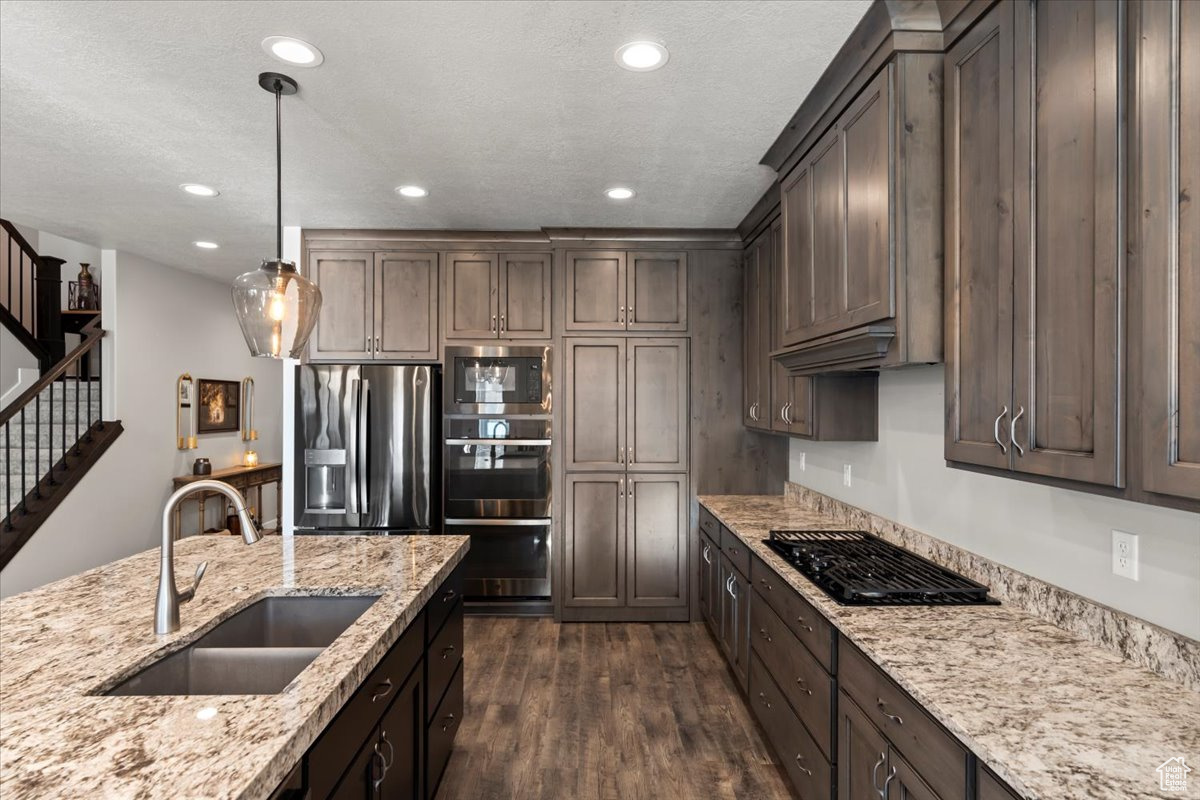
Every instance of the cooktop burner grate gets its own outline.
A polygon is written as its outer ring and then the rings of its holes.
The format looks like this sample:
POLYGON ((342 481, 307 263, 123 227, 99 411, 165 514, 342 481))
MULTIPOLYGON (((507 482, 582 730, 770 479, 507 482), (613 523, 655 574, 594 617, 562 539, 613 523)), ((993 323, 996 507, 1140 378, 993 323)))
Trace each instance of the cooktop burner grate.
POLYGON ((964 605, 997 604, 997 600, 988 596, 987 587, 864 531, 842 530, 772 530, 764 543, 839 603, 850 605, 964 605))

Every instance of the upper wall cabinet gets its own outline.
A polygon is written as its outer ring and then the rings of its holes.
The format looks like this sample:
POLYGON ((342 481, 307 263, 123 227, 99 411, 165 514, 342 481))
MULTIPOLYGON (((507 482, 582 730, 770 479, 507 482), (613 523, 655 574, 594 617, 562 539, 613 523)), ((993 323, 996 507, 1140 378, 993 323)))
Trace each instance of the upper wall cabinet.
POLYGON ((873 78, 781 182, 783 254, 778 270, 780 348, 775 357, 791 371, 807 373, 918 362, 939 362, 942 358, 941 289, 941 200, 942 75, 940 54, 900 53, 873 78))
POLYGON ((1136 275, 1140 277, 1140 340, 1130 358, 1132 406, 1139 409, 1133 433, 1140 436, 1141 484, 1147 492, 1200 500, 1200 216, 1196 215, 1200 196, 1200 3, 1173 1, 1138 3, 1134 11, 1135 73, 1133 82, 1135 118, 1134 201, 1131 226, 1140 247, 1135 247, 1136 275))
POLYGON ((309 361, 432 360, 438 358, 438 254, 434 252, 388 252, 310 251, 308 255, 308 275, 321 289, 323 300, 316 327, 310 340, 308 355, 309 361))
POLYGON ((1120 486, 1124 477, 1118 457, 1121 411, 1121 288, 1124 279, 1119 169, 1120 116, 1119 81, 1121 10, 1116 0, 1056 0, 1052 2, 1001 2, 990 11, 946 54, 946 203, 947 459, 1101 484, 1120 486))
POLYGON ((687 331, 687 268, 686 253, 669 251, 571 251, 566 254, 565 330, 572 332, 622 331, 673 332, 687 331))
POLYGON ((772 296, 771 270, 775 261, 775 242, 777 238, 777 228, 764 232, 750 244, 743 256, 744 282, 743 376, 744 384, 743 421, 748 428, 771 430, 770 396, 771 350, 773 343, 771 318, 772 296))
POLYGON ((452 340, 509 339, 549 339, 551 335, 551 253, 450 252, 446 254, 445 277, 445 339, 452 340))

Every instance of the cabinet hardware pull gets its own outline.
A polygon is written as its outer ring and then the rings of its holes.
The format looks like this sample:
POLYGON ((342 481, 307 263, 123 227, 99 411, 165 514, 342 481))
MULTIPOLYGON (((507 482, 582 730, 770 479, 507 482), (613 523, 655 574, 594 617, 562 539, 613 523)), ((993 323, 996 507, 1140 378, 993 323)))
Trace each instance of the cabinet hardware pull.
POLYGON ((881 798, 883 798, 882 790, 878 781, 878 769, 886 762, 886 753, 881 751, 879 758, 873 767, 872 774, 872 785, 881 798))
POLYGON ((448 589, 444 594, 442 600, 444 602, 448 602, 453 599, 456 595, 456 591, 453 589, 448 589))
POLYGON ((381 352, 381 337, 376 335, 375 340, 375 352, 381 352))
POLYGON ((627 310, 627 320, 629 324, 635 323, 635 315, 634 306, 630 305, 627 310))
POLYGON ((810 696, 813 694, 812 690, 808 688, 806 681, 801 677, 796 678, 796 682, 800 689, 806 693, 806 695, 810 696))
POLYGON ((497 319, 496 315, 491 316, 490 332, 496 332, 497 329, 496 325, 497 319))
POLYGON ((499 331, 502 335, 505 331, 506 323, 505 315, 501 313, 500 318, 499 331))
POLYGON ((812 771, 802 765, 804 758, 802 754, 796 754, 795 760, 797 764, 799 769, 811 777, 813 775, 812 771))
POLYGON ((877 706, 883 715, 897 724, 903 725, 903 720, 900 716, 889 713, 886 709, 886 703, 881 698, 877 698, 877 706))
POLYGON ((374 778, 372 782, 374 790, 378 791, 386 776, 387 768, 386 762, 376 743, 372 760, 372 769, 375 765, 375 760, 377 757, 381 766, 378 778, 374 778))
POLYGON ((453 644, 443 649, 441 656, 442 660, 446 660, 448 656, 456 651, 456 648, 453 644))
POLYGON ((1012 445, 1017 451, 1019 456, 1023 456, 1025 451, 1021 446, 1017 438, 1015 430, 1018 420, 1026 413, 1022 405, 1017 413, 1012 419, 1010 423, 1010 441, 1012 445))
POLYGON ((765 629, 760 628, 760 636, 768 642, 773 644, 773 639, 765 629))
MULTIPOLYGON (((380 737, 380 741, 388 746, 389 757, 384 759, 385 767, 385 771, 389 769, 393 766, 395 758, 394 747, 388 738, 387 740, 386 731, 381 731, 380 737)), ((378 743, 375 747, 378 748, 378 743)))
POLYGON ((454 713, 450 713, 443 719, 445 720, 442 726, 442 731, 445 732, 451 727, 455 724, 456 720, 454 713))
POLYGON ((805 620, 802 616, 798 616, 797 621, 805 630, 809 632, 813 632, 813 628, 805 622, 805 620))
POLYGON ((765 586, 768 591, 773 591, 773 586, 764 578, 760 578, 760 583, 765 586))
POLYGON ((758 695, 762 703, 766 708, 771 709, 772 705, 765 697, 764 692, 759 692, 758 695))
POLYGON ((710 556, 710 549, 708 545, 705 545, 702 552, 702 557, 705 562, 706 563, 711 565, 712 562, 710 556))
POLYGON ((372 702, 388 696, 393 688, 393 684, 390 678, 386 678, 383 682, 377 685, 376 690, 372 697, 372 702))
POLYGON ((1001 448, 1003 454, 1007 454, 1007 448, 999 437, 999 427, 1001 419, 1009 413, 1006 404, 1001 413, 996 418, 994 422, 994 439, 1001 448))
POLYGON ((623 326, 626 324, 625 319, 625 306, 619 306, 619 324, 623 326))
POLYGON ((886 800, 888 787, 891 782, 897 775, 897 767, 891 766, 883 785, 880 790, 880 794, 881 800, 886 800))
POLYGON ((366 339, 365 349, 368 353, 372 352, 372 344, 373 340, 371 336, 367 336, 366 339))

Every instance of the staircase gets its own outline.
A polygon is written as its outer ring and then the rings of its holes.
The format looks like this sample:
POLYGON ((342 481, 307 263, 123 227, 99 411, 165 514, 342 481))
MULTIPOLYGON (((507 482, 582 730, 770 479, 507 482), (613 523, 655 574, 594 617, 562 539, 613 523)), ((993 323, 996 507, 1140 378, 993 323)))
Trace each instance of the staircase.
POLYGON ((0 324, 37 359, 41 378, 0 410, 0 569, 9 562, 123 430, 120 421, 105 421, 102 416, 101 343, 104 333, 98 317, 80 331, 81 343, 67 354, 61 320, 61 259, 38 256, 10 222, 0 221, 0 324))

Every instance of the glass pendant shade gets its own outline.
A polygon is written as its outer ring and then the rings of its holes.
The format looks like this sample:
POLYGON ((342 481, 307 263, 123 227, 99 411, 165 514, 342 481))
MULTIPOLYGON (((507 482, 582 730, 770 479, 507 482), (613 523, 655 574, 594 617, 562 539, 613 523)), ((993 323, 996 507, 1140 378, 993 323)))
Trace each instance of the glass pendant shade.
POLYGON ((237 317, 252 356, 280 359, 285 357, 300 358, 315 325, 321 303, 321 293, 315 284, 301 275, 292 262, 277 260, 264 260, 260 268, 240 275, 233 283, 232 297, 237 317))

